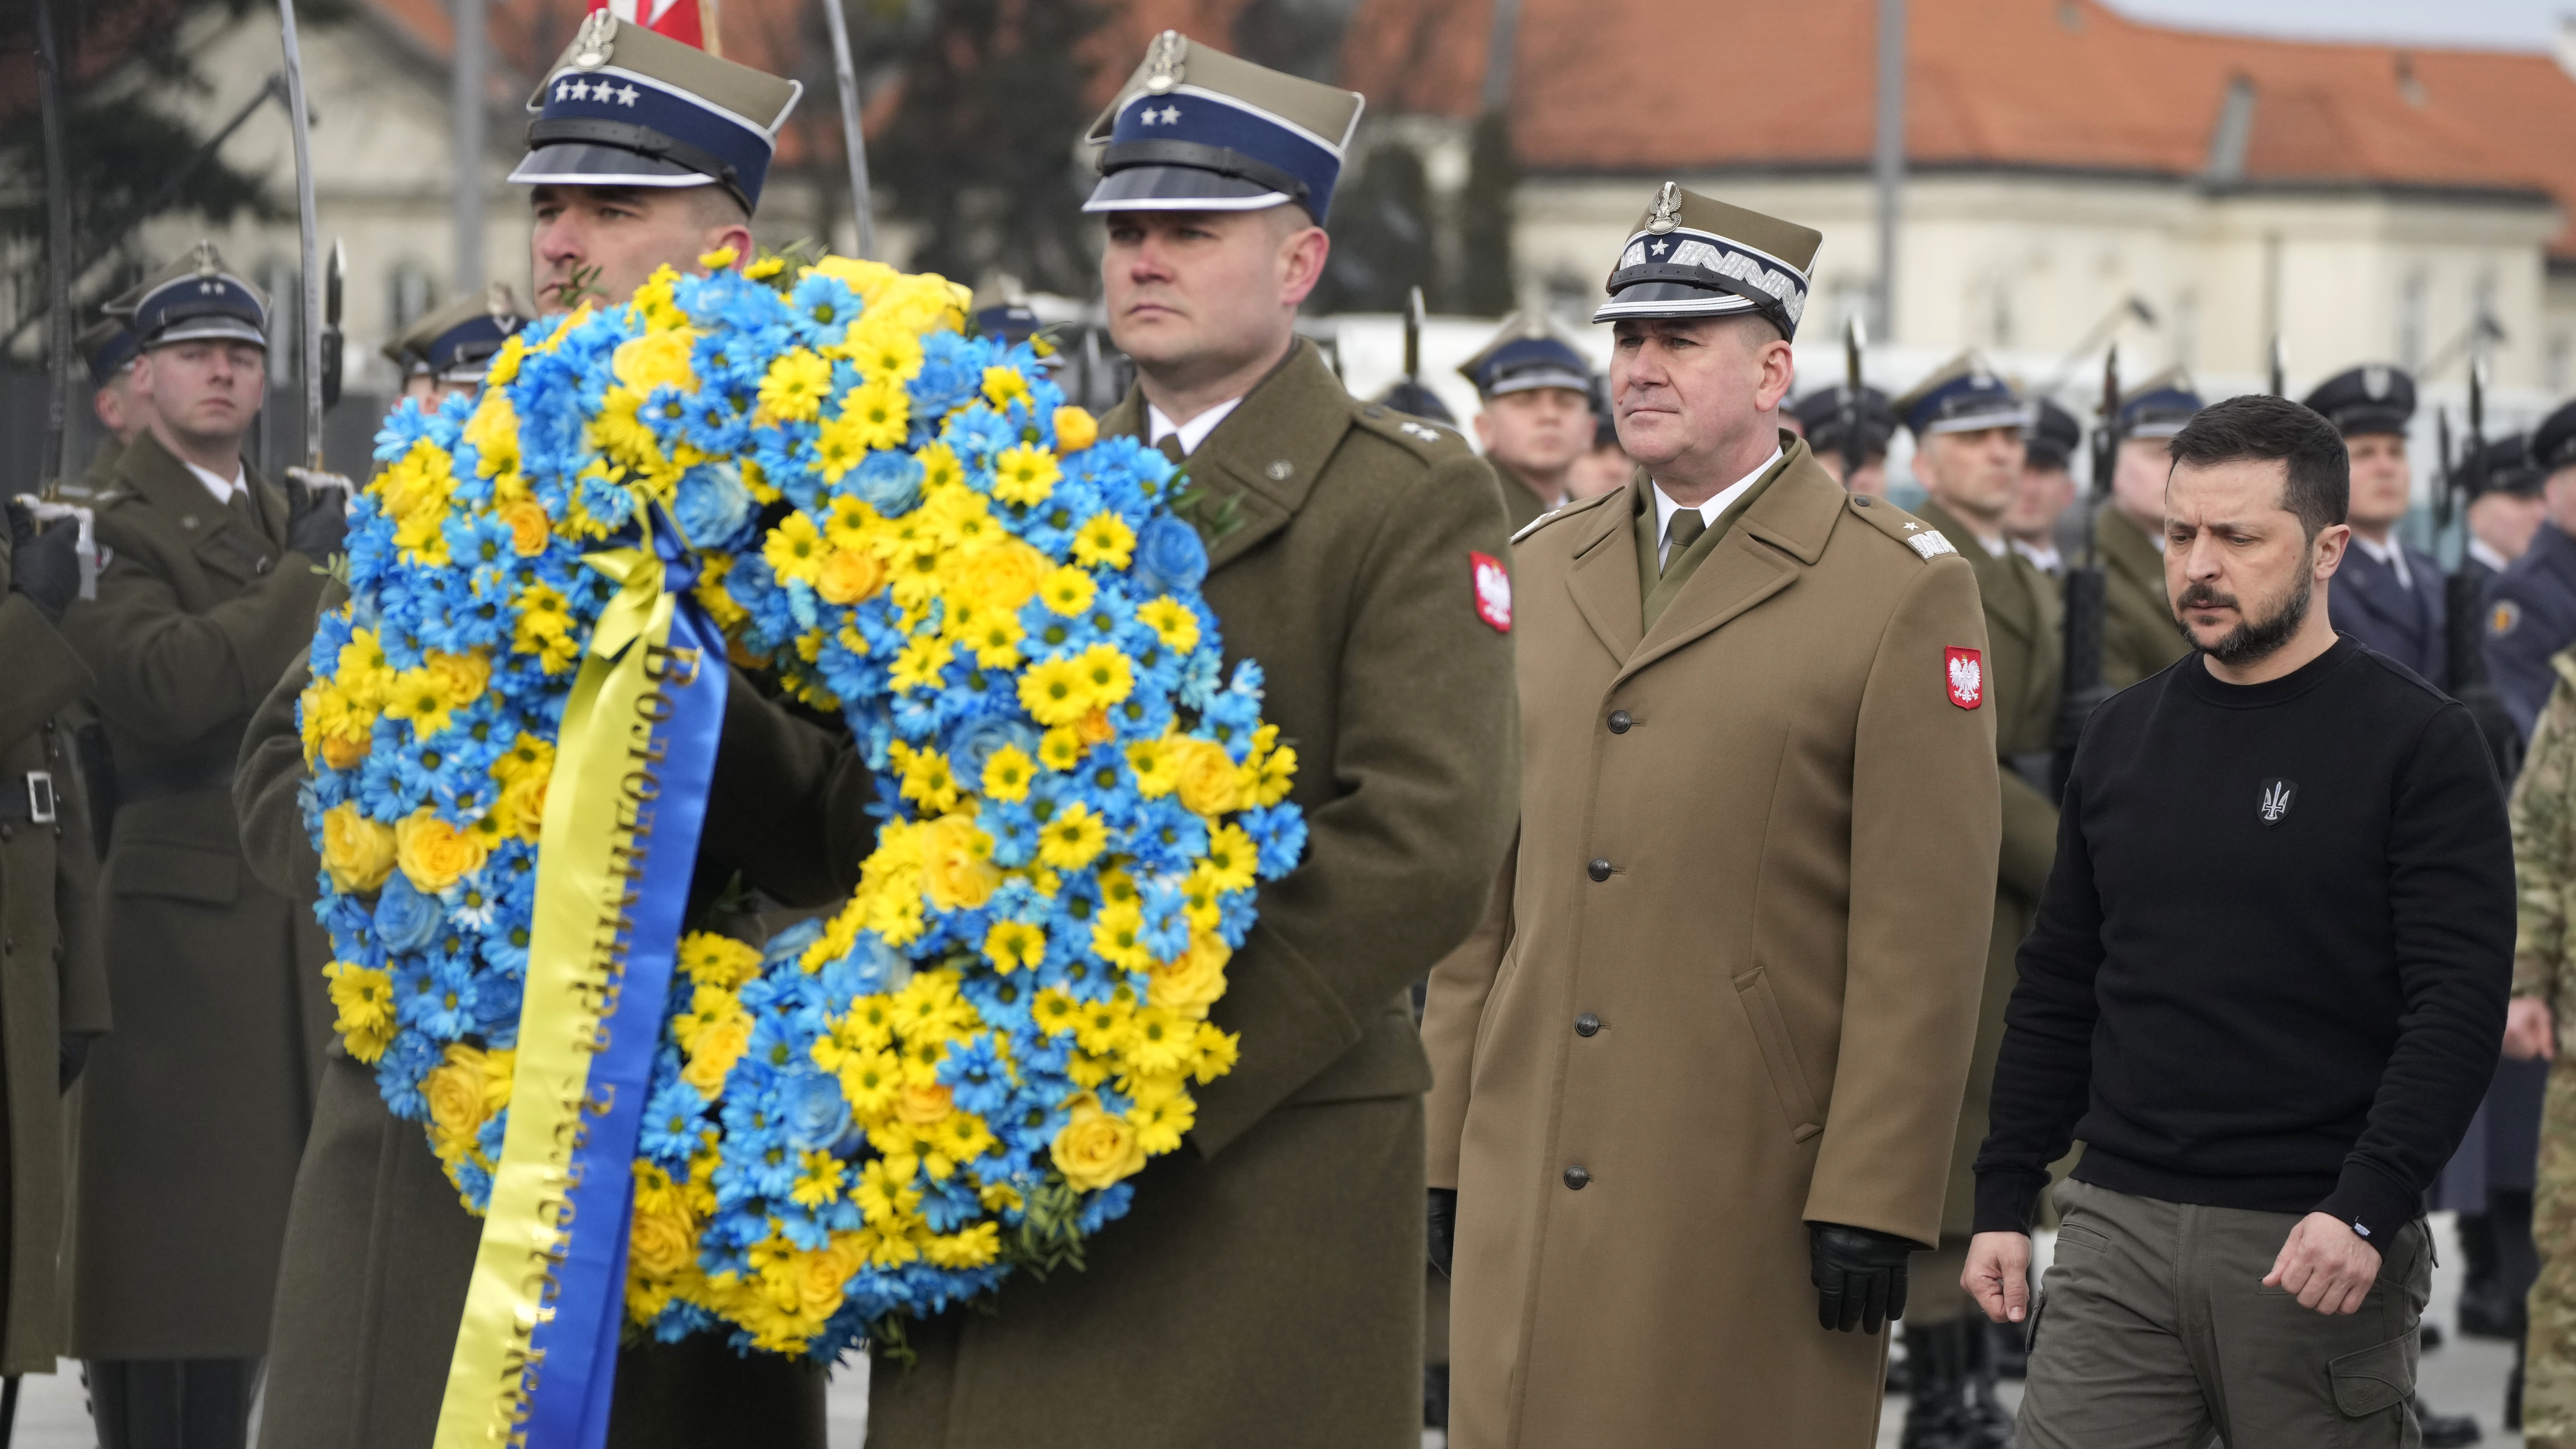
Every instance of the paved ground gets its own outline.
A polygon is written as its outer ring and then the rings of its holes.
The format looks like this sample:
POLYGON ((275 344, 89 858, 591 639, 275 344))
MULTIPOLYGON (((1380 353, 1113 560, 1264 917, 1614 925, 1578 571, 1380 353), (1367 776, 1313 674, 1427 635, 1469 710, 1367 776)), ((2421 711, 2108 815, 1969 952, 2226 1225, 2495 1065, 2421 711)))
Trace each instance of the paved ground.
MULTIPOLYGON (((2488 1449, 2520 1449, 2521 1437, 2501 1428, 2502 1391, 2511 1360, 2510 1346, 2496 1341, 2458 1338, 2451 1313, 2459 1285, 2459 1255, 2447 1215, 2435 1217, 2439 1256, 2430 1318, 2448 1333, 2444 1347, 2424 1357, 2421 1379, 2422 1394, 2439 1410, 2475 1413, 2485 1431, 2488 1449)), ((25 1378, 12 1449, 95 1449, 77 1365, 66 1361, 56 1375, 25 1378)), ((866 1400, 864 1368, 853 1366, 835 1381, 830 1402, 830 1449, 861 1449, 865 1432, 866 1400)), ((1901 1426, 1902 1400, 1890 1398, 1882 1424, 1879 1449, 1896 1449, 1901 1426)), ((1443 1449, 1443 1438, 1435 1431, 1426 1431, 1423 1449, 1443 1449)), ((2018 1385, 2005 1385, 2006 1399, 2018 1402, 2018 1385)))

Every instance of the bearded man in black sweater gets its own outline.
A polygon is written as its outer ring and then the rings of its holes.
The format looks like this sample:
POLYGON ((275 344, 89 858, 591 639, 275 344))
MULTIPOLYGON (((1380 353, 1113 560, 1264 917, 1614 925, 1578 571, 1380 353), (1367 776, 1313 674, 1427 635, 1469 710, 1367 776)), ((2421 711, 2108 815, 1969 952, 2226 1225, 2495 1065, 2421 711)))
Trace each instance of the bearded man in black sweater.
POLYGON ((2326 599, 2346 544, 2347 454, 2333 426, 2295 403, 2252 395, 2205 408, 2173 442, 2165 556, 2169 594, 2195 652, 2102 705, 2084 731, 2064 801, 2055 867, 2018 965, 1977 1173, 1977 1228, 1963 1285, 1997 1322, 2023 1321, 2032 1213, 2051 1164, 2078 1138, 2087 1149, 2058 1198, 2064 1219, 2033 1327, 2029 1379, 2015 1442, 2022 1449, 2199 1449, 2213 1433, 2238 1446, 2416 1445, 2408 1404, 2431 1262, 2422 1195, 2465 1132, 2497 1063, 2516 921, 2504 799, 2467 710, 2394 661, 2332 631, 2326 599))

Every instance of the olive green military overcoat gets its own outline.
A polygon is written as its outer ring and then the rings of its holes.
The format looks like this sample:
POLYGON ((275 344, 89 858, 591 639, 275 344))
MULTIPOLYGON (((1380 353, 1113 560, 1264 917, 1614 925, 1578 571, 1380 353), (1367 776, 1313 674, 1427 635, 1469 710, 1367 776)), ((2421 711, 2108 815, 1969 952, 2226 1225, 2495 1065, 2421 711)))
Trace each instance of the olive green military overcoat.
MULTIPOLYGON (((2065 661, 2061 586, 2014 549, 1998 556, 1985 549, 1963 522, 1930 499, 1917 510, 1923 521, 1940 530, 1972 565, 1988 630, 1985 677, 1996 733, 2001 826, 1997 891, 1984 972, 1976 1046, 1954 1145, 1942 1226, 1944 1237, 1962 1238, 1974 1230, 1973 1159, 1987 1132, 1993 1070, 2003 1033, 2005 1012, 2016 977, 2015 956, 2031 922, 2055 856, 2057 805, 2024 771, 2049 779, 2065 661)), ((1955 1294, 1955 1283, 1925 1282, 1924 1296, 1955 1294)))
POLYGON ((2175 625, 2166 587, 2163 556, 2153 539, 2106 500, 2094 519, 2096 546, 2108 585, 2104 640, 2104 684, 2117 692, 2162 670, 2192 650, 2175 625))
MULTIPOLYGON (((1190 1143, 1140 1174, 1132 1211, 1087 1244, 1088 1270, 1007 1283, 989 1315, 953 1314, 916 1334, 917 1367, 875 1366, 871 1449, 1201 1449, 1242 1445, 1391 1449, 1420 1443, 1424 1236, 1421 1096, 1430 1078, 1403 992, 1473 928, 1509 836, 1516 790, 1512 639, 1479 615, 1472 554, 1503 558, 1508 536, 1493 474, 1454 435, 1353 400, 1304 341, 1187 460, 1193 480, 1238 501, 1244 527, 1213 544, 1205 595, 1222 623, 1227 660, 1258 659, 1268 679, 1264 714, 1300 752, 1294 793, 1312 832, 1301 867, 1260 892, 1260 922, 1232 963, 1214 1021, 1241 1036, 1240 1066, 1201 1091, 1190 1143)), ((1139 432, 1144 408, 1134 394, 1102 420, 1104 432, 1139 432)))
MULTIPOLYGON (((294 1184, 269 1351, 260 1442, 264 1449, 429 1449, 483 1221, 466 1212, 416 1124, 395 1118, 379 1096, 373 1074, 333 1040, 327 1053, 316 1119, 294 1184)), ((738 674, 731 684, 693 900, 734 874, 790 904, 821 905, 848 891, 873 840, 865 773, 843 741, 776 709, 738 674)), ((770 1449, 823 1449, 824 1375, 771 1357, 741 1358, 710 1338, 677 1347, 650 1345, 621 1349, 608 1440, 611 1449, 688 1449, 735 1443, 770 1449)), ((247 858, 270 888, 308 902, 316 896, 318 864, 296 796, 307 775, 297 727, 297 703, 311 676, 302 654, 264 701, 245 738, 233 790, 247 858)), ((343 597, 333 584, 321 607, 343 597)))
POLYGON ((96 678, 91 698, 106 728, 122 799, 105 865, 107 973, 118 1030, 93 1052, 82 1086, 72 1348, 85 1358, 255 1357, 264 1351, 289 1194, 311 1116, 329 1013, 320 973, 328 945, 307 909, 265 887, 245 870, 229 791, 234 757, 253 710, 309 637, 322 582, 312 560, 284 548, 284 495, 252 473, 252 518, 234 514, 148 433, 121 456, 112 489, 97 501, 97 537, 111 552, 94 600, 67 610, 63 632, 96 678))
POLYGON ((0 544, 0 739, 0 911, 0 1090, 4 1093, 6 1239, 0 1259, 0 1374, 51 1373, 65 1346, 60 1273, 69 1164, 65 1099, 60 1089, 60 1041, 65 1034, 98 1035, 109 1027, 109 1003, 100 954, 97 879, 83 782, 58 715, 92 683, 89 672, 29 598, 11 592, 6 545, 0 544), (41 774, 51 789, 56 820, 38 823, 29 776, 41 774))
POLYGON ((1450 1443, 1462 1449, 1728 1445, 1863 1449, 1876 1432, 1887 1338, 1819 1328, 1806 1223, 1839 1222, 1933 1244, 1971 1046, 1994 892, 1998 823, 1994 714, 1964 652, 1988 648, 1972 570, 1919 522, 1874 497, 1845 494, 1798 439, 1784 436, 1785 461, 1646 630, 1632 515, 1650 504, 1644 483, 1566 508, 1517 544, 1519 693, 1524 742, 1518 843, 1483 927, 1433 974, 1423 1034, 1432 1058, 1429 1182, 1457 1188, 1450 1443))
POLYGON ((1551 506, 1506 468, 1495 464, 1493 470, 1497 478, 1506 513, 1508 526, 1514 534, 1549 511, 1551 506))

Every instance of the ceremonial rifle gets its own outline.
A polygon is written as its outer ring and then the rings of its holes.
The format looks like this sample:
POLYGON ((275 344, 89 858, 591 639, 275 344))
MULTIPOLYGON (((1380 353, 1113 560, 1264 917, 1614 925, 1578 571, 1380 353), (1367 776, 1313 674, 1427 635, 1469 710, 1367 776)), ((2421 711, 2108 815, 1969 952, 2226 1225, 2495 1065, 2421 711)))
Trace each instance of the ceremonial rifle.
POLYGON ((2447 405, 2436 409, 2437 485, 2435 504, 2436 533, 2446 530, 2451 522, 2454 510, 2454 491, 2459 481, 2459 471, 2454 457, 2447 405))
POLYGON ((297 489, 337 489, 344 503, 353 486, 349 479, 328 472, 324 464, 324 417, 327 404, 338 392, 337 346, 326 378, 324 337, 326 313, 336 340, 339 306, 338 257, 327 285, 319 255, 317 216, 304 83, 293 0, 278 0, 283 58, 296 175, 301 269, 301 304, 298 309, 298 358, 305 403, 305 458, 302 466, 285 469, 292 499, 297 489))
POLYGON ((874 246, 871 188, 864 149, 860 95, 842 0, 823 0, 834 60, 856 226, 855 245, 859 258, 871 258, 874 246))
POLYGON ((1866 451, 1862 433, 1864 414, 1862 398, 1864 350, 1867 344, 1864 325, 1856 313, 1847 322, 1845 340, 1845 393, 1841 408, 1843 481, 1848 491, 1853 488, 1857 474, 1864 464, 1866 451))
MULTIPOLYGON (((59 50, 53 31, 53 0, 36 0, 39 99, 47 179, 48 267, 47 351, 54 370, 48 401, 47 427, 37 484, 38 491, 50 491, 61 474, 71 406, 74 325, 70 301, 72 233, 70 184, 66 169, 59 77, 59 50)), ((8 1393, 15 1395, 15 1377, 8 1381, 8 1393)))
POLYGON ((1416 387, 1420 387, 1420 340, 1426 314, 1423 290, 1418 285, 1410 288, 1404 320, 1404 342, 1403 375, 1406 382, 1416 387))
POLYGON ((2069 569, 2064 584, 2064 643, 2060 702, 2051 775, 2052 799, 2061 799, 2071 774, 2076 745, 2089 714, 2109 695, 2103 679, 2103 651, 2107 606, 2107 578, 2099 558, 2098 539, 2101 507, 2110 496, 2120 442, 2118 424, 2120 401, 2117 344, 2113 341, 2105 357, 2099 420, 2093 437, 2084 562, 2069 569))
POLYGON ((2271 396, 2286 397, 2286 352, 2284 340, 2277 332, 2271 340, 2269 352, 2269 389, 2271 396))

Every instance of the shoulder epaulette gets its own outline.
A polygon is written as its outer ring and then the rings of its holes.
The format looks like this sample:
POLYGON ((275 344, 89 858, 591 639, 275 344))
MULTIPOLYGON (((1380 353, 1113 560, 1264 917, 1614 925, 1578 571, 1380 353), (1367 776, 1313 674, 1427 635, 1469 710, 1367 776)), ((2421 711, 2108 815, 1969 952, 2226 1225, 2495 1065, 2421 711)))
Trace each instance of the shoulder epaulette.
POLYGON ((1848 505, 1851 512, 1905 545, 1926 562, 1946 554, 1955 554, 1959 551, 1939 530, 1880 498, 1865 494, 1852 494, 1848 505))
POLYGON ((1461 453, 1472 453, 1462 435, 1453 430, 1398 411, 1381 404, 1361 403, 1354 408, 1354 416, 1359 425, 1377 435, 1406 446, 1429 461, 1437 461, 1461 453))
POLYGON ((1561 506, 1542 515, 1520 529, 1511 538, 1509 543, 1516 544, 1552 523, 1602 505, 1614 498, 1626 496, 1626 488, 1621 488, 1586 499, 1561 506))

